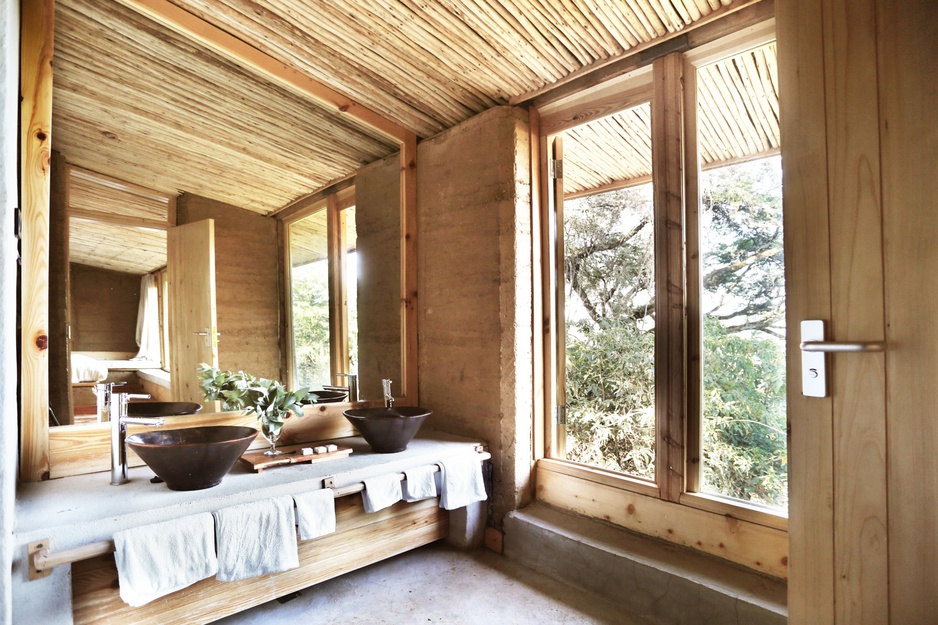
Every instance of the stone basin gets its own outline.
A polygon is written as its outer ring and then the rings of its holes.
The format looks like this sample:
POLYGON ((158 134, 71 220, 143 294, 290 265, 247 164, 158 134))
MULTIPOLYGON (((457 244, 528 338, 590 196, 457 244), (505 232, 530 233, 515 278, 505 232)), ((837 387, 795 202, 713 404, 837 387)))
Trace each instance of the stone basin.
POLYGON ((128 416, 133 417, 163 417, 195 414, 201 411, 203 405, 195 402, 171 402, 145 401, 143 402, 131 402, 128 406, 128 416))
POLYGON ((344 411, 344 416, 354 425, 376 453, 396 453, 404 450, 420 428, 424 420, 432 413, 425 408, 401 406, 403 407, 389 407, 353 409, 344 411))
POLYGON ((257 435, 259 430, 250 427, 219 425, 166 430, 157 430, 138 433, 127 437, 126 443, 154 472, 172 490, 184 491, 205 489, 218 485, 241 455, 245 452, 257 435))

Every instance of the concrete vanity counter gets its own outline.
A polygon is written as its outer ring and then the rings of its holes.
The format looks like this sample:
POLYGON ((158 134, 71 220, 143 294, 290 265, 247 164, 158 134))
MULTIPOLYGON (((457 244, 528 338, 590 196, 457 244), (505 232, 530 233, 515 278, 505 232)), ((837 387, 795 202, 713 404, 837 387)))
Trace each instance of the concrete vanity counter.
MULTIPOLYGON (((340 439, 335 443, 354 449, 349 457, 313 463, 278 466, 256 474, 239 461, 218 487, 194 491, 171 491, 163 484, 150 483, 153 473, 147 466, 131 468, 131 483, 119 486, 109 486, 109 473, 96 473, 22 485, 17 497, 16 558, 14 562, 14 614, 32 622, 72 623, 72 577, 69 565, 57 567, 48 578, 28 582, 29 563, 27 549, 29 543, 49 540, 53 552, 111 539, 116 531, 204 512, 212 512, 232 505, 320 489, 325 478, 334 477, 335 488, 356 484, 369 477, 417 467, 481 450, 483 442, 428 429, 413 440, 405 451, 392 454, 375 454, 360 436, 340 439)), ((360 500, 360 495, 350 495, 343 500, 360 500)), ((362 505, 349 501, 342 506, 362 505)), ((368 516, 378 520, 378 513, 368 516)), ((223 585, 234 589, 235 584, 223 585)))

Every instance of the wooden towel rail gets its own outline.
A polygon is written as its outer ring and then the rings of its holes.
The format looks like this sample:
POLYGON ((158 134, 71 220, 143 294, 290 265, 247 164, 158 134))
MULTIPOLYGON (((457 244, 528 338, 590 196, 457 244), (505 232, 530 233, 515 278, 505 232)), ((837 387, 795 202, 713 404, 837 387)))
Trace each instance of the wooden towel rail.
MULTIPOLYGON (((30 581, 47 577, 54 567, 113 553, 115 549, 113 540, 107 540, 60 551, 50 551, 51 545, 51 539, 47 539, 28 544, 29 574, 30 581)), ((323 488, 333 488, 335 498, 343 497, 365 491, 364 482, 355 483, 335 489, 335 476, 328 476, 323 479, 323 488)), ((480 461, 491 459, 491 454, 482 450, 481 445, 477 450, 480 461)), ((398 473, 398 479, 402 481, 406 478, 404 473, 398 473)), ((439 467, 435 466, 433 472, 439 472, 439 467)))

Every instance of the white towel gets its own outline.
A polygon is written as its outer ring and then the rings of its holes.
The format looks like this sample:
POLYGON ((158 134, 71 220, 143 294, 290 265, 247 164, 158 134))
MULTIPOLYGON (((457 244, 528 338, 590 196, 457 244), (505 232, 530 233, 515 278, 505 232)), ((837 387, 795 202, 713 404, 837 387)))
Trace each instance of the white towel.
POLYGON ((391 506, 402 499, 402 488, 398 473, 387 474, 363 480, 366 489, 362 492, 364 508, 367 513, 372 513, 391 506))
POLYGON ((437 497, 437 491, 435 477, 436 469, 435 465, 427 465, 425 466, 404 470, 405 479, 403 486, 403 497, 406 502, 414 502, 437 497))
POLYGON ((477 454, 471 454, 444 460, 439 463, 441 468, 442 482, 440 507, 448 510, 452 510, 464 507, 469 504, 487 499, 483 477, 481 463, 477 454))
POLYGON ((336 522, 334 492, 332 489, 320 489, 293 496, 296 506, 300 540, 309 540, 333 533, 336 529, 336 522))
POLYGON ((114 533, 115 557, 118 571, 120 598, 133 607, 143 606, 153 600, 181 589, 217 573, 217 564, 214 542, 214 526, 211 514, 204 513, 164 522, 134 528, 114 533))
POLYGON ((236 581, 291 569, 299 567, 293 500, 289 495, 276 498, 227 507, 214 513, 215 520, 218 563, 217 579, 224 581, 236 581))

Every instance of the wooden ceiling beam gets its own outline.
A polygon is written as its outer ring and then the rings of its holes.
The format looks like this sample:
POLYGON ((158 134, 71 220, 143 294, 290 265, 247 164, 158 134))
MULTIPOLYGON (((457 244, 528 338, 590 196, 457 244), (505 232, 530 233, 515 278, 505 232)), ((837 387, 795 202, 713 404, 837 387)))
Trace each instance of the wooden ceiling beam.
POLYGON ((202 19, 174 5, 166 0, 119 0, 122 4, 219 54, 255 71, 263 77, 319 102, 334 112, 351 118, 401 145, 412 131, 404 128, 337 92, 330 87, 286 64, 202 19))

